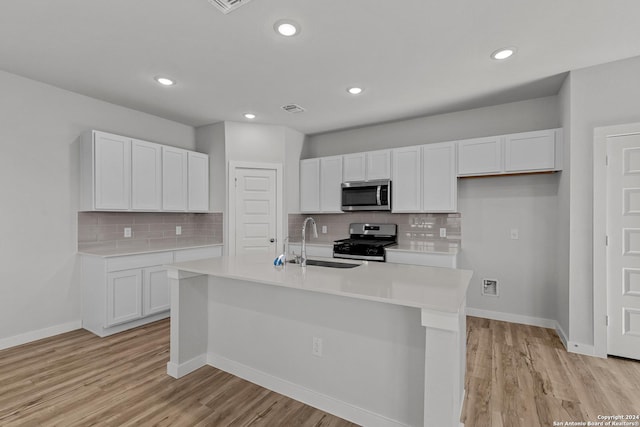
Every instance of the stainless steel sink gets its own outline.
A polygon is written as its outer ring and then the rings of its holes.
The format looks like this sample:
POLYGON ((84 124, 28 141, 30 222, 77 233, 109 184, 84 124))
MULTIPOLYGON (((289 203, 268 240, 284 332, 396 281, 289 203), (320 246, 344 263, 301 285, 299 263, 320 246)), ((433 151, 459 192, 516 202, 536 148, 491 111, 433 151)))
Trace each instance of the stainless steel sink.
MULTIPOLYGON (((354 268, 360 266, 361 264, 350 263, 344 262, 338 262, 319 260, 307 259, 307 265, 316 266, 335 268, 354 268)), ((296 263, 296 260, 290 260, 289 263, 296 263)))

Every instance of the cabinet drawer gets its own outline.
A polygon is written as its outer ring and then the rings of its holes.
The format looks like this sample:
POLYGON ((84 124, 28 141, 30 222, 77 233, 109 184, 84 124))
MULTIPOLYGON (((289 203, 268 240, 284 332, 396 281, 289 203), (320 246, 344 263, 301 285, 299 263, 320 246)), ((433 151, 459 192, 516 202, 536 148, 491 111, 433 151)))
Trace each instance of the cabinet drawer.
POLYGON ((133 255, 119 257, 107 258, 106 267, 107 272, 118 271, 122 270, 147 267, 173 263, 173 251, 165 252, 147 254, 133 255))
POLYGON ((179 262, 188 261, 205 258, 218 257, 222 255, 222 246, 211 246, 213 247, 196 248, 192 249, 176 250, 175 255, 175 262, 179 262))

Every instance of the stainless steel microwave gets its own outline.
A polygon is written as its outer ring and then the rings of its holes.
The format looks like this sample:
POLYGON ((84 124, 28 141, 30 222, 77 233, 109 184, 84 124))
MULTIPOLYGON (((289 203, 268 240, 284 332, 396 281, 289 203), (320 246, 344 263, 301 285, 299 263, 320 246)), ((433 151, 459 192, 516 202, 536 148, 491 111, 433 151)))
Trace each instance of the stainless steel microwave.
POLYGON ((348 182, 342 183, 342 199, 341 207, 343 211, 375 210, 382 211, 387 211, 391 210, 391 180, 376 180, 374 181, 368 181, 348 182))

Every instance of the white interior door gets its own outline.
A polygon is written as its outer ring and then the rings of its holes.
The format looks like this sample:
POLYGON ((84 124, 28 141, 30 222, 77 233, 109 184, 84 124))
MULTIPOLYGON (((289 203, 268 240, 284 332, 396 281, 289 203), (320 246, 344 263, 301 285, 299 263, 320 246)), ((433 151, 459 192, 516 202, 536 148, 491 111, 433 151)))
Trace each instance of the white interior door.
POLYGON ((608 321, 607 340, 608 354, 636 359, 640 359, 640 133, 631 135, 613 136, 607 139, 608 166, 607 171, 607 234, 608 238, 607 255, 607 309, 608 321))
POLYGON ((244 168, 239 167, 234 169, 235 173, 234 181, 235 205, 235 230, 230 231, 235 234, 235 255, 251 253, 276 253, 277 222, 277 174, 275 169, 244 168))

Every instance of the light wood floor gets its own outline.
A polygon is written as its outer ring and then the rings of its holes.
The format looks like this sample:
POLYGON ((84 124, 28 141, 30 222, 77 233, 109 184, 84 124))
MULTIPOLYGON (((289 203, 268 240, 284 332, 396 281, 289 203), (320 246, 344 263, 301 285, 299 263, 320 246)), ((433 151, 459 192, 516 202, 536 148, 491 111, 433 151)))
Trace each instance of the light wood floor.
POLYGON ((553 421, 597 422, 600 415, 640 414, 640 362, 615 358, 604 359, 574 354, 566 351, 554 330, 471 317, 467 317, 467 355, 466 396, 462 419, 466 427, 553 426, 553 421))
POLYGON ((99 338, 84 330, 75 331, 0 352, 0 426, 119 426, 137 425, 182 427, 197 426, 318 426, 346 427, 355 425, 336 417, 275 393, 211 367, 205 367, 176 381, 165 373, 169 355, 169 320, 165 320, 105 338, 99 338))
MULTIPOLYGON (((99 338, 83 330, 76 331, 6 350, 0 352, 0 426, 118 426, 135 425, 186 426, 355 426, 350 423, 207 366, 178 380, 167 376, 169 321, 165 320, 106 338, 99 338)), ((497 426, 502 427, 552 426, 554 421, 597 421, 597 415, 631 414, 640 412, 640 362, 610 358, 606 360, 567 353, 553 330, 469 317, 468 330, 466 397, 462 419, 467 427, 497 426)))

